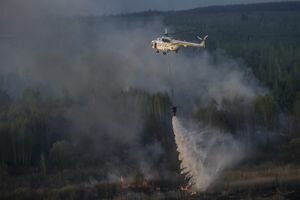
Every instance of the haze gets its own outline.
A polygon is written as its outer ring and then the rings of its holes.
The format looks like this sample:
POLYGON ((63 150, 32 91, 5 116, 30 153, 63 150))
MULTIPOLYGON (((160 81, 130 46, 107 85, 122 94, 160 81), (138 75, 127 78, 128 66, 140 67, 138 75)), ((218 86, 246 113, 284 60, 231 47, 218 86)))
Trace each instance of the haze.
POLYGON ((5 0, 0 2, 0 17, 5 16, 5 13, 10 15, 12 14, 11 10, 15 11, 16 15, 20 12, 36 13, 49 14, 72 15, 103 15, 136 12, 148 10, 180 10, 194 8, 204 6, 218 5, 235 4, 261 3, 266 2, 278 2, 289 1, 287 0, 184 0, 137 0, 67 0, 52 0, 54 1, 46 0, 42 1, 34 0, 29 0, 25 2, 20 0, 5 0))

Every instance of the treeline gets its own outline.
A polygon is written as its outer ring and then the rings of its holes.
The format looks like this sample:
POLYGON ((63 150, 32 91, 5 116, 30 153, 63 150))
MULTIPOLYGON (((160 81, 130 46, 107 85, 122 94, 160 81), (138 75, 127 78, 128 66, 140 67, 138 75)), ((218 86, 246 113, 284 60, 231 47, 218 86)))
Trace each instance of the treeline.
POLYGON ((249 102, 246 102, 242 99, 235 99, 233 100, 223 99, 221 103, 217 103, 214 101, 210 101, 206 107, 200 105, 196 111, 191 114, 192 118, 207 127, 217 128, 228 134, 232 134, 236 139, 240 140, 243 145, 244 150, 247 155, 251 157, 243 161, 244 164, 251 165, 261 164, 267 162, 275 164, 299 164, 300 148, 299 150, 300 140, 299 117, 300 97, 293 106, 293 113, 283 114, 275 100, 271 95, 258 95, 249 102))
MULTIPOLYGON (((265 3, 241 5, 215 6, 182 11, 159 12, 153 11, 117 16, 112 16, 104 18, 98 17, 91 17, 81 18, 81 22, 96 27, 102 23, 118 23, 121 27, 132 26, 137 22, 146 24, 150 24, 160 18, 175 38, 197 42, 196 36, 210 35, 207 41, 206 48, 213 53, 221 51, 223 53, 245 63, 247 67, 251 69, 256 78, 266 87, 270 90, 280 110, 286 113, 291 113, 293 109, 294 104, 297 100, 300 87, 300 23, 300 2, 280 2, 278 3, 265 3)), ((191 54, 192 51, 194 56, 196 49, 184 49, 181 53, 191 54)))
MULTIPOLYGON (((4 91, 0 92, 1 99, 0 122, 0 168, 10 171, 25 169, 43 172, 72 168, 100 167, 105 171, 106 164, 116 164, 127 170, 136 170, 137 164, 133 159, 131 149, 135 149, 137 145, 144 147, 151 144, 158 143, 163 153, 150 162, 153 171, 171 171, 176 172, 178 168, 177 152, 174 142, 171 124, 171 103, 167 93, 159 93, 152 95, 140 90, 132 90, 118 94, 118 98, 130 98, 137 106, 142 105, 142 109, 144 121, 140 139, 133 146, 121 144, 106 137, 95 140, 93 130, 88 129, 81 135, 77 135, 71 132, 72 121, 66 117, 66 109, 80 102, 70 101, 70 96, 59 100, 42 96, 40 92, 32 89, 24 90, 21 97, 13 99, 4 91), (107 145, 111 143, 114 147, 112 151, 108 150, 102 154, 97 151, 99 145, 103 145, 103 139, 107 145), (80 138, 74 141, 74 137, 80 138)), ((275 162, 282 162, 297 163, 297 158, 300 154, 299 147, 300 137, 299 133, 300 105, 300 99, 293 105, 294 111, 282 119, 281 112, 274 98, 269 95, 255 97, 250 103, 240 99, 228 100, 224 99, 220 105, 212 100, 206 107, 200 106, 195 112, 191 113, 191 117, 209 127, 217 128, 227 133, 232 134, 246 145, 246 150, 256 149, 257 154, 254 160, 262 163, 266 158, 275 162)))
MULTIPOLYGON (((261 83, 271 91, 269 95, 255 97, 251 102, 246 103, 241 99, 230 100, 224 99, 221 106, 212 101, 205 107, 201 106, 190 116, 208 125, 222 129, 247 143, 249 149, 254 147, 257 151, 256 160, 263 162, 266 158, 279 162, 296 162, 300 154, 300 54, 300 20, 299 3, 276 4, 276 9, 271 9, 273 4, 253 5, 248 11, 246 6, 233 12, 204 8, 190 12, 146 13, 132 15, 124 20, 144 19, 149 20, 156 16, 162 17, 166 25, 178 33, 176 37, 189 40, 195 39, 195 34, 208 34, 209 38, 207 46, 210 51, 215 52, 220 50, 233 57, 244 61, 261 83), (283 5, 298 5, 296 6, 282 6, 283 5)), ((74 140, 72 131, 72 121, 66 117, 66 111, 73 106, 84 104, 84 99, 79 101, 67 96, 61 99, 56 99, 42 95, 39 91, 32 89, 25 90, 19 98, 11 98, 6 91, 0 87, 0 167, 6 170, 27 168, 44 172, 68 168, 105 167, 105 163, 112 163, 116 166, 127 166, 132 172, 137 166, 129 155, 131 146, 123 145, 117 145, 110 151, 99 154, 99 145, 93 136, 94 132, 92 128, 86 131, 80 139, 74 140)), ((132 90, 119 93, 118 98, 129 98, 130 102, 135 102, 143 109, 143 129, 138 143, 141 147, 158 142, 162 148, 162 152, 155 160, 150 162, 154 168, 162 173, 163 169, 178 171, 178 163, 170 119, 171 100, 166 93, 159 93, 151 95, 143 91, 132 90)), ((109 137, 102 138, 108 144, 115 144, 115 141, 110 141, 109 137)), ((143 157, 152 157, 146 153, 143 157)))
MULTIPOLYGON (((0 168, 12 173, 27 172, 46 172, 54 170, 99 167, 105 174, 105 170, 112 170, 111 165, 126 174, 128 171, 142 174, 138 166, 140 161, 133 156, 141 154, 145 157, 145 162, 148 162, 147 155, 149 158, 149 168, 154 167, 157 172, 166 170, 173 171, 178 170, 177 155, 170 122, 170 99, 166 93, 159 93, 152 95, 142 91, 136 90, 132 90, 115 94, 118 98, 129 100, 138 107, 143 107, 142 114, 143 122, 141 133, 137 133, 140 137, 131 144, 122 143, 118 140, 114 140, 110 135, 112 133, 99 133, 98 130, 93 130, 92 125, 83 132, 77 133, 74 132, 74 121, 67 117, 67 109, 86 104, 84 101, 85 97, 79 100, 74 100, 67 95, 61 99, 56 99, 42 95, 39 91, 32 89, 26 89, 20 97, 16 98, 12 98, 4 91, 0 89, 0 168), (157 144, 163 153, 154 159, 151 151, 143 151, 147 146, 157 144), (102 147, 105 151, 99 151, 102 147), (133 150, 139 151, 141 152, 133 152, 133 150)), ((119 135, 124 135, 124 133, 120 132, 119 135)))
MULTIPOLYGON (((216 52, 220 51, 234 58, 239 60, 247 66, 264 87, 270 91, 269 95, 256 97, 251 103, 249 107, 243 107, 238 99, 236 103, 224 101, 223 103, 228 109, 219 110, 217 105, 213 101, 208 108, 200 108, 196 116, 200 119, 234 132, 236 128, 243 126, 244 130, 252 136, 256 134, 259 138, 259 134, 267 133, 267 137, 260 137, 268 140, 265 143, 274 145, 265 145, 261 146, 273 151, 275 147, 282 150, 275 151, 282 161, 286 161, 287 157, 295 158, 299 150, 300 135, 299 130, 300 78, 300 2, 282 2, 280 3, 272 3, 230 6, 220 6, 195 9, 187 11, 175 12, 170 12, 162 14, 165 24, 177 33, 175 36, 184 39, 195 40, 195 34, 209 35, 209 39, 207 42, 207 48, 212 52, 216 52), (277 137, 278 143, 274 141, 270 144, 269 139, 277 137)), ((266 153, 265 149, 259 153, 266 153)), ((189 50, 184 52, 189 54, 189 50)), ((272 155, 268 156, 271 160, 272 155)))
POLYGON ((260 82, 270 90, 276 102, 282 111, 289 112, 293 112, 293 105, 297 100, 300 88, 300 24, 298 23, 300 19, 300 2, 289 2, 285 3, 278 3, 258 4, 238 6, 227 6, 207 8, 202 8, 189 11, 171 13, 164 16, 165 23, 177 32, 177 37, 184 38, 195 39, 195 34, 206 34, 210 36, 207 42, 207 48, 211 50, 221 50, 237 59, 242 59, 253 72, 260 82))
MULTIPOLYGON (((219 127, 234 134, 242 133, 248 141, 258 140, 254 144, 261 144, 257 156, 270 153, 264 158, 275 159, 285 161, 298 157, 300 136, 299 129, 300 79, 300 2, 281 2, 279 3, 270 3, 241 5, 215 6, 184 11, 164 12, 147 12, 130 16, 142 18, 146 21, 155 17, 161 18, 176 38, 196 41, 196 35, 209 35, 206 48, 213 54, 223 53, 245 64, 259 81, 270 93, 265 96, 258 96, 246 106, 242 100, 238 99, 231 101, 224 99, 221 106, 214 102, 210 102, 208 107, 200 107, 193 116, 213 126, 219 127)), ((181 52, 190 55, 196 55, 198 50, 192 49, 185 49, 181 52)))
POLYGON ((0 100, 1 104, 0 117, 0 140, 1 144, 0 157, 1 167, 21 167, 38 166, 40 161, 43 161, 55 142, 61 140, 66 139, 66 134, 64 128, 67 125, 64 119, 62 109, 62 104, 50 99, 44 99, 38 91, 32 90, 25 90, 21 98, 14 100, 7 95, 4 91, 0 91, 0 100))

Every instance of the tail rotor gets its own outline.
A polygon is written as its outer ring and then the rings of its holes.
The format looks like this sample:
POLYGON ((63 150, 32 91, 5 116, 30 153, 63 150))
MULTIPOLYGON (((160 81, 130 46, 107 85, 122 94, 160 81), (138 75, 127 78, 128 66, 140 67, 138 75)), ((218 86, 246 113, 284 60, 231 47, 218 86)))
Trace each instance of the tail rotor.
POLYGON ((197 38, 201 41, 199 45, 200 47, 204 47, 204 49, 206 45, 205 42, 208 37, 208 36, 207 34, 204 38, 197 36, 197 38))

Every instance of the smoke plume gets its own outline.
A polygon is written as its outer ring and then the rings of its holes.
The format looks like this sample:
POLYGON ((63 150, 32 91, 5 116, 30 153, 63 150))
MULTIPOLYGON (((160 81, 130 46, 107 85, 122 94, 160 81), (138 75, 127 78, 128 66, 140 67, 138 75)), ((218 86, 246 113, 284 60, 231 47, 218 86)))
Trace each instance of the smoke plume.
MULTIPOLYGON (((151 94, 158 92, 168 92, 175 104, 180 105, 181 110, 192 111, 199 105, 206 106, 207 102, 214 100, 220 105, 223 99, 229 99, 242 98, 249 102, 261 90, 251 72, 241 63, 218 53, 212 55, 203 49, 195 50, 191 56, 184 55, 185 50, 181 49, 177 55, 171 53, 166 56, 156 53, 151 49, 150 42, 162 33, 165 26, 160 19, 138 20, 129 21, 112 18, 90 17, 69 17, 74 15, 89 14, 92 6, 82 1, 75 1, 73 7, 63 1, 41 1, 31 0, 26 2, 14 1, 2 3, 0 7, 0 75, 3 79, 1 87, 13 98, 18 98, 26 88, 33 88, 41 91, 43 95, 56 99, 62 99, 69 97, 78 103, 65 108, 64 116, 71 122, 68 127, 68 133, 72 139, 75 146, 87 136, 91 138, 88 145, 95 148, 91 150, 84 149, 87 157, 93 155, 98 159, 102 159, 114 154, 119 149, 130 146, 130 150, 125 152, 125 156, 133 159, 145 173, 151 173, 147 166, 164 153, 159 143, 150 144, 146 149, 139 144, 143 127, 142 108, 139 99, 130 97, 120 98, 118 94, 133 88, 144 90, 151 94), (147 158, 150 150, 153 155, 147 158)), ((228 143, 235 144, 232 140, 219 131, 204 132, 188 131, 183 128, 177 120, 173 118, 174 130, 184 173, 188 172, 188 176, 198 189, 206 188, 216 177, 224 167, 236 160, 237 156, 232 154, 233 149, 225 149, 228 143), (225 143, 215 149, 217 143, 225 143), (207 182, 199 181, 202 177, 207 182), (199 145, 191 142, 196 140, 199 145), (198 147, 204 144, 208 147, 198 147), (227 160, 222 160, 223 155, 227 160)), ((118 167, 118 161, 105 160, 104 162, 113 163, 118 167)), ((114 7, 113 3, 106 5, 114 7)), ((195 33, 195 35, 206 33, 195 33)))

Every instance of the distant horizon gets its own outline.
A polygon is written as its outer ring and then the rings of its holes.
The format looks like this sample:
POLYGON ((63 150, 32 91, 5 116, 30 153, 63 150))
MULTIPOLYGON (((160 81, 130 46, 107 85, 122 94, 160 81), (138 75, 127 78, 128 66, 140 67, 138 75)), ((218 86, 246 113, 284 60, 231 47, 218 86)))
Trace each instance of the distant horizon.
MULTIPOLYGON (((176 0, 169 4, 170 0, 155 0, 151 1, 154 3, 148 3, 145 5, 143 5, 143 2, 137 4, 136 7, 130 5, 137 1, 142 1, 140 0, 128 0, 126 5, 121 5, 124 3, 119 3, 121 4, 120 9, 119 11, 112 11, 111 13, 108 11, 105 11, 104 12, 104 14, 126 14, 142 12, 147 11, 156 11, 160 12, 167 11, 175 11, 188 10, 192 9, 209 7, 214 6, 218 6, 241 5, 256 4, 267 3, 273 3, 296 2, 300 2, 300 0, 201 0, 203 1, 195 0, 186 0, 183 4, 181 0, 176 0), (144 8, 141 6, 147 6, 148 5, 149 6, 144 8)), ((104 11, 107 7, 107 10, 109 10, 109 6, 104 6, 104 11)), ((120 0, 112 0, 112 2, 115 2, 120 0)), ((110 7, 111 10, 114 7, 110 7)))
POLYGON ((33 16, 39 18, 40 16, 51 15, 69 16, 84 15, 93 15, 97 16, 133 13, 147 11, 175 11, 186 10, 203 7, 214 6, 249 4, 261 3, 296 2, 300 2, 300 0, 185 0, 184 2, 181 0, 154 0, 150 1, 146 0, 110 0, 109 2, 106 0, 76 0, 72 1, 50 0, 46 0, 42 2, 38 0, 29 0, 25 3, 21 0, 5 0, 1 2, 0 11, 0 18, 14 18, 20 16, 33 16))
MULTIPOLYGON (((111 14, 114 15, 119 15, 136 14, 146 12, 170 12, 185 11, 197 9, 214 7, 231 6, 243 6, 259 4, 265 4, 282 3, 300 3, 300 0, 288 0, 284 1, 280 0, 276 1, 270 1, 256 2, 238 3, 217 4, 208 5, 192 7, 191 8, 181 9, 167 10, 151 9, 138 11, 134 12, 120 13, 111 14)), ((110 15, 109 13, 108 15, 110 15)))

